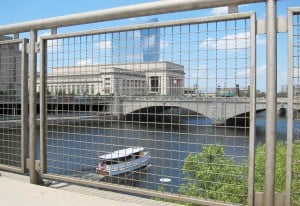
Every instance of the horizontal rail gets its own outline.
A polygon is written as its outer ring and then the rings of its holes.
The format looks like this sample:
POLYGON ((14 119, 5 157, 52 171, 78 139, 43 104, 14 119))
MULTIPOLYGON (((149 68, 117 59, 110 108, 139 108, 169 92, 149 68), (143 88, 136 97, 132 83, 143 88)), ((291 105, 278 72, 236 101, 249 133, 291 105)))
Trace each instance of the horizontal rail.
POLYGON ((81 13, 45 19, 31 21, 27 22, 19 23, 0 26, 0 35, 12 34, 16 33, 27 32, 33 30, 49 29, 53 28, 84 24, 99 22, 122 19, 143 16, 158 14, 186 11, 209 8, 216 7, 236 5, 252 3, 265 2, 266 0, 199 0, 187 0, 183 1, 175 0, 170 2, 166 1, 154 2, 147 3, 120 7, 81 13))
POLYGON ((291 13, 292 11, 293 16, 295 14, 299 14, 300 12, 300 7, 291 7, 289 8, 288 8, 291 13))
POLYGON ((57 175, 42 174, 42 177, 46 179, 62 181, 76 184, 90 186, 102 188, 114 191, 118 191, 122 192, 126 191, 128 193, 137 194, 146 196, 159 198, 168 199, 175 201, 191 203, 204 205, 211 206, 233 206, 233 204, 218 202, 212 200, 196 199, 198 198, 187 197, 180 195, 173 194, 164 192, 164 193, 158 191, 144 190, 146 189, 136 188, 131 188, 124 186, 120 185, 110 184, 102 182, 93 182, 81 179, 69 178, 64 177, 57 175))
POLYGON ((82 31, 70 33, 58 34, 50 35, 41 37, 42 40, 48 40, 62 38, 66 38, 71 36, 74 37, 85 35, 91 35, 105 33, 120 32, 136 30, 147 29, 163 27, 174 26, 179 26, 185 24, 197 24, 213 22, 235 20, 249 18, 255 13, 251 12, 247 12, 245 13, 235 13, 226 15, 214 16, 206 17, 194 18, 190 19, 176 20, 161 22, 148 23, 118 27, 113 27, 107 28, 88 31, 82 31))

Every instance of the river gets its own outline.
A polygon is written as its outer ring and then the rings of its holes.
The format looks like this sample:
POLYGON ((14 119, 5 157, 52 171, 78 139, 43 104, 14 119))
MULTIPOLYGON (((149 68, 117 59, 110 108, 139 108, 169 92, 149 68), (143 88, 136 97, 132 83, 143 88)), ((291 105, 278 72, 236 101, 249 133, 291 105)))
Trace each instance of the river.
MULTIPOLYGON (((158 190, 162 185, 160 178, 169 178, 171 181, 163 185, 168 191, 177 192, 179 187, 185 180, 182 168, 183 168, 185 158, 192 153, 197 153, 202 151, 204 145, 219 144, 223 145, 228 158, 234 158, 238 164, 248 157, 249 130, 245 128, 235 128, 215 127, 211 126, 211 122, 206 118, 194 116, 189 118, 184 118, 180 120, 180 124, 174 124, 158 122, 154 123, 123 121, 85 121, 66 124, 59 124, 54 122, 48 125, 47 156, 47 173, 90 179, 94 181, 102 181, 95 173, 95 169, 98 164, 98 155, 127 147, 136 146, 141 146, 151 152, 151 164, 147 171, 138 171, 125 176, 118 177, 104 180, 122 184, 127 184, 144 188, 158 190)), ((256 129, 256 145, 265 142, 265 129, 266 125, 265 112, 257 114, 256 129)), ((277 125, 277 139, 285 141, 287 124, 286 117, 282 117, 278 116, 277 125)), ((18 129, 11 129, 8 134, 3 130, 0 135, 7 141, 15 136, 14 134, 21 131, 18 129)), ((39 138, 37 138, 37 155, 39 159, 39 138)), ((19 151, 17 148, 19 144, 14 144, 15 151, 19 151)), ((300 125, 295 125, 294 128, 300 128, 300 125)), ((7 159, 11 156, 6 155, 7 159)), ((6 151, 10 151, 9 147, 6 151)))
MULTIPOLYGON (((171 179, 166 188, 171 191, 178 191, 179 186, 184 182, 183 168, 184 160, 189 154, 200 152, 204 145, 217 144, 223 145, 227 156, 234 158, 238 164, 248 157, 248 152, 249 130, 245 128, 234 128, 212 127, 208 119, 202 117, 182 118, 180 124, 133 122, 119 121, 107 121, 85 122, 81 124, 65 126, 61 125, 49 125, 48 130, 48 142, 47 146, 48 156, 47 168, 49 173, 72 176, 77 176, 95 181, 99 181, 94 173, 98 162, 97 155, 132 146, 142 146, 151 152, 151 164, 147 171, 139 171, 130 174, 126 177, 122 176, 105 180, 121 184, 127 184, 137 186, 148 189, 157 189, 161 187, 160 178, 167 178, 171 179)), ((257 114, 256 133, 256 144, 265 142, 265 129, 266 125, 265 112, 257 114)), ((278 117, 277 134, 277 140, 286 140, 286 124, 287 122, 285 117, 278 117)))

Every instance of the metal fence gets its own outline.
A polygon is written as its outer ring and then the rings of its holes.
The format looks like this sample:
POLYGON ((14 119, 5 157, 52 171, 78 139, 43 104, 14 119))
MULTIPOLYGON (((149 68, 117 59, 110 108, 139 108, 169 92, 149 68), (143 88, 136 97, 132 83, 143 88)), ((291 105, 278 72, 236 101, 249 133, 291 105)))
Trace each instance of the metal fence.
MULTIPOLYGON (((267 1, 268 19, 265 23, 269 37, 267 41, 269 52, 267 56, 268 74, 267 99, 258 103, 256 96, 256 37, 258 28, 255 13, 238 13, 215 17, 209 17, 166 22, 159 22, 155 19, 140 25, 64 34, 56 34, 59 27, 162 13, 191 10, 237 4, 260 2, 251 0, 205 1, 189 1, 172 3, 162 2, 56 18, 35 22, 24 23, 0 27, 0 34, 15 34, 30 31, 30 42, 23 40, 1 41, 0 46, 0 168, 25 173, 25 160, 27 156, 28 104, 30 108, 30 139, 29 170, 36 171, 36 147, 40 146, 38 157, 41 161, 40 176, 44 178, 66 181, 159 198, 163 200, 180 201, 205 205, 245 204, 254 205, 255 195, 254 159, 257 142, 266 140, 266 167, 264 197, 264 205, 274 205, 275 160, 276 130, 276 84, 273 80, 276 75, 276 58, 272 55, 276 47, 275 1, 267 1), (51 29, 51 35, 42 37, 37 43, 37 30, 51 29), (28 89, 27 53, 29 53, 30 79, 30 95, 28 103, 28 89), (261 135, 255 129, 261 121, 266 129, 266 134, 261 135), (256 110, 267 110, 265 117, 256 115, 256 110), (39 72, 36 72, 38 51, 40 55, 39 72), (36 128, 36 118, 40 118, 40 126, 36 128)), ((286 190, 286 205, 299 205, 299 176, 298 143, 298 104, 299 32, 299 10, 291 9, 289 13, 289 79, 286 190)), ((31 182, 37 184, 37 172, 30 172, 31 182)))
POLYGON ((299 102, 299 97, 298 90, 299 84, 300 52, 299 53, 300 45, 300 10, 295 8, 289 10, 289 26, 288 30, 289 34, 289 94, 289 112, 288 119, 287 148, 287 185, 286 190, 287 194, 287 204, 294 205, 300 205, 299 190, 299 169, 300 163, 299 154, 300 150, 299 145, 299 111, 297 107, 295 107, 299 102))
MULTIPOLYGON (((255 137, 249 135, 250 91, 251 82, 251 70, 255 69, 251 49, 255 50, 254 14, 233 14, 227 16, 186 20, 164 23, 158 23, 64 35, 52 35, 41 39, 45 62, 42 73, 47 81, 41 91, 45 90, 47 122, 42 129, 47 130, 45 139, 44 172, 48 177, 62 176, 69 179, 102 184, 107 188, 106 182, 143 189, 145 193, 156 192, 189 195, 194 192, 206 199, 212 199, 235 203, 246 203, 247 199, 248 164, 249 140, 255 137), (129 166, 133 161, 128 149, 126 157, 114 158, 113 154, 106 161, 106 168, 112 165, 118 169, 106 169, 114 176, 108 177, 96 174, 96 168, 102 167, 98 156, 127 148, 143 148, 151 157, 150 162, 138 161, 135 170, 125 174, 117 174, 125 171, 122 164, 129 166), (212 168, 197 175, 198 167, 208 167, 212 168), (206 180, 200 179, 198 175, 212 176, 206 180), (195 159, 202 151, 203 157, 195 159), (211 120, 207 116, 219 117, 211 120), (194 168, 190 164, 200 164, 194 168)), ((255 102, 254 95, 251 103, 255 102)))
POLYGON ((26 101, 27 87, 27 78, 28 80, 26 60, 27 56, 25 52, 26 40, 6 40, 0 42, 0 133, 1 137, 0 142, 0 168, 18 172, 24 172, 25 170, 26 147, 27 131, 26 121, 28 113, 25 105, 27 105, 29 101, 26 101))

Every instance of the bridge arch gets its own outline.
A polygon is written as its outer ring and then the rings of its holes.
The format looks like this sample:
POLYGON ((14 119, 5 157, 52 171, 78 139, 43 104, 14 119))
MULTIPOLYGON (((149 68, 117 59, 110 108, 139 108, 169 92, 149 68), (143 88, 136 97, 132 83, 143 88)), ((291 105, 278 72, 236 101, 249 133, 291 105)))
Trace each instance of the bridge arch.
MULTIPOLYGON (((164 100, 152 98, 154 99, 140 100, 128 100, 122 102, 122 111, 124 116, 128 116, 140 113, 149 115, 149 113, 162 114, 167 110, 171 108, 176 108, 194 112, 202 115, 212 120, 213 124, 222 125, 226 124, 240 125, 247 124, 248 122, 250 110, 250 103, 246 101, 241 101, 224 99, 218 99, 218 102, 214 99, 203 101, 195 101, 195 99, 190 100, 188 99, 184 99, 181 101, 164 100)), ((256 107, 258 111, 266 109, 265 104, 261 104, 256 107)))

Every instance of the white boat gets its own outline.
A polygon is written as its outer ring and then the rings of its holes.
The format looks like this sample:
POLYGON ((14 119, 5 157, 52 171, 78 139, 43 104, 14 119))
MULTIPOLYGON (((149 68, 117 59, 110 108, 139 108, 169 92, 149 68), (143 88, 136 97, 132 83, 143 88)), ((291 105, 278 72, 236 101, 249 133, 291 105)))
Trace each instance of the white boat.
POLYGON ((150 163, 151 156, 149 151, 144 151, 144 147, 130 147, 130 148, 118 150, 108 154, 102 155, 99 156, 99 161, 98 168, 96 168, 96 173, 100 175, 107 176, 113 176, 125 173, 136 170, 142 168, 146 166, 150 163))

